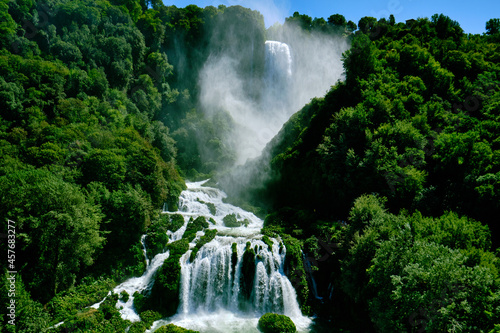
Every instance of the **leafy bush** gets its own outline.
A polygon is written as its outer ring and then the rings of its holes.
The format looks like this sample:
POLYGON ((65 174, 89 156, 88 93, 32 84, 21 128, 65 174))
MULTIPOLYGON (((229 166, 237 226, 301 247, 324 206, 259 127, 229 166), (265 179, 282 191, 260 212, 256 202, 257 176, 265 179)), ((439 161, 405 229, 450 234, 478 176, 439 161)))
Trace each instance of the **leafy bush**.
POLYGON ((238 221, 235 214, 228 214, 223 218, 223 222, 226 227, 232 227, 230 228, 241 227, 242 225, 247 226, 248 226, 250 222, 246 219, 242 221, 238 221))
POLYGON ((162 326, 156 330, 154 331, 157 333, 200 333, 199 331, 195 331, 186 329, 175 325, 173 324, 167 324, 169 325, 162 326))
POLYGON ((237 220, 236 215, 234 214, 228 214, 223 218, 223 222, 226 227, 240 227, 241 225, 237 220))
POLYGON ((255 258, 256 254, 254 250, 251 246, 251 242, 247 242, 246 245, 245 251, 243 255, 240 283, 243 296, 248 300, 249 299, 253 289, 255 270, 255 258))
POLYGON ((272 313, 267 313, 260 317, 258 324, 258 328, 261 332, 266 333, 296 333, 296 327, 292 320, 288 316, 272 313))
POLYGON ((270 238, 266 235, 265 234, 262 238, 262 240, 268 247, 271 252, 273 248, 273 243, 270 238))
POLYGON ((188 223, 185 231, 182 237, 183 238, 187 239, 189 242, 193 241, 196 236, 197 231, 201 231, 209 226, 204 216, 200 216, 193 220, 191 219, 188 223))
POLYGON ((190 261, 192 262, 195 258, 197 253, 200 248, 214 239, 217 233, 217 229, 208 229, 210 230, 206 230, 204 235, 200 237, 200 239, 197 243, 195 247, 192 251, 190 255, 190 261))
POLYGON ((147 235, 145 241, 147 251, 147 255, 149 259, 153 258, 157 254, 163 252, 168 242, 168 237, 166 233, 168 226, 168 216, 162 215, 161 214, 160 218, 152 222, 147 231, 147 235))
POLYGON ((108 293, 116 284, 112 279, 103 279, 93 280, 92 278, 88 278, 78 285, 72 288, 57 294, 47 305, 47 309, 56 321, 62 321, 69 317, 74 316, 77 312, 82 310, 89 306, 98 302, 104 299, 108 293))
POLYGON ((183 216, 179 214, 174 214, 170 216, 170 222, 167 228, 171 231, 174 232, 175 232, 181 228, 184 225, 185 221, 183 216))
POLYGON ((153 323, 154 322, 162 318, 161 314, 157 312, 149 310, 145 311, 140 313, 140 317, 146 328, 150 328, 153 323))

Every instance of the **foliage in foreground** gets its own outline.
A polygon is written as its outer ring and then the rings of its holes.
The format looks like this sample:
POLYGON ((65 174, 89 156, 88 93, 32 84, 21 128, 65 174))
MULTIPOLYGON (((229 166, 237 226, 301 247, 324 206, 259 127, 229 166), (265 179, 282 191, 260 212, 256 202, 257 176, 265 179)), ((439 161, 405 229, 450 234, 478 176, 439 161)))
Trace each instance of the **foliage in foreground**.
POLYGON ((273 313, 266 313, 259 319, 258 324, 258 328, 261 332, 266 333, 295 333, 296 329, 295 325, 291 319, 287 316, 273 313))

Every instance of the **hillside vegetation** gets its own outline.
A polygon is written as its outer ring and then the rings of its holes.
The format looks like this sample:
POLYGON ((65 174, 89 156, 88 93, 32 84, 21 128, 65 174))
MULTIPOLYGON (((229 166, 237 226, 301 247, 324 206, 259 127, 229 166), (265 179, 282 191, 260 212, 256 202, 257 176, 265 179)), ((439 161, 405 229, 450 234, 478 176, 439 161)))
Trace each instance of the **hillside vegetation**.
MULTIPOLYGON (((441 331, 500 332, 500 228, 497 222, 500 211, 500 20, 487 21, 487 35, 467 35, 456 22, 443 14, 398 24, 392 15, 389 20, 364 17, 356 24, 337 13, 326 20, 296 13, 283 24, 266 29, 262 14, 239 6, 228 7, 166 6, 159 1, 87 0, 0 1, 0 198, 1 234, 10 236, 0 243, 3 256, 15 249, 15 255, 3 264, 0 303, 4 310, 12 303, 10 278, 15 274, 16 327, 10 325, 8 315, 0 318, 0 332, 142 332, 164 314, 175 313, 180 271, 179 257, 187 251, 187 240, 169 247, 180 251, 165 262, 155 288, 161 293, 135 297, 142 321, 133 324, 121 318, 115 303, 131 295, 109 295, 97 310, 88 306, 103 300, 112 288, 127 278, 143 274, 146 264, 140 239, 146 233, 151 256, 167 249, 165 231, 180 227, 183 216, 161 217, 161 209, 175 211, 186 179, 194 180, 221 174, 236 162, 235 148, 227 139, 235 125, 227 110, 214 110, 207 116, 199 102, 199 75, 208 60, 225 54, 237 59, 236 73, 245 79, 247 98, 259 100, 258 80, 264 75, 264 41, 269 37, 291 38, 290 31, 300 29, 304 35, 340 35, 353 45, 344 55, 345 81, 336 83, 324 97, 314 99, 287 122, 265 150, 265 159, 252 161, 266 177, 252 178, 243 198, 234 198, 266 214, 264 237, 280 235, 287 248, 286 271, 294 286, 303 312, 317 315, 318 332, 323 320, 333 320, 339 331, 441 331), (172 302, 166 304, 160 295, 167 289, 172 302)), ((196 249, 215 236, 214 232, 201 240, 196 249)), ((161 330, 182 331, 170 325, 161 330)))

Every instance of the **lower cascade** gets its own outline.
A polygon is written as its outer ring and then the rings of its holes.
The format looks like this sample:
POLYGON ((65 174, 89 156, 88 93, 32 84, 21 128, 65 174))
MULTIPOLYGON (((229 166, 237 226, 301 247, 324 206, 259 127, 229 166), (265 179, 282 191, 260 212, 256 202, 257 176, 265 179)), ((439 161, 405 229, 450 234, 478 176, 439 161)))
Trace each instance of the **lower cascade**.
MULTIPOLYGON (((217 236, 199 248, 194 257, 191 253, 195 247, 196 242, 204 233, 198 230, 195 240, 190 245, 190 249, 180 259, 181 267, 179 305, 176 315, 156 321, 148 332, 153 332, 156 328, 169 323, 201 332, 258 332, 257 325, 260 316, 267 312, 283 314, 291 318, 299 332, 307 332, 311 321, 301 313, 294 288, 284 273, 286 249, 281 240, 266 237, 259 234, 264 222, 254 215, 240 208, 223 202, 226 196, 224 192, 214 188, 202 186, 204 182, 187 183, 187 190, 182 192, 179 201, 179 211, 174 213, 164 212, 164 214, 181 214, 184 218, 184 225, 174 233, 168 231, 169 243, 181 238, 190 219, 203 216, 210 221, 208 229, 217 229, 217 236), (227 215, 233 215, 241 224, 228 226, 227 215)), ((168 256, 168 252, 157 254, 147 266, 146 272, 141 277, 131 278, 115 288, 114 292, 119 293, 125 290, 131 297, 126 302, 118 301, 117 306, 120 310, 123 318, 133 321, 140 320, 133 306, 133 295, 135 291, 142 292, 154 284, 154 273, 168 256)))

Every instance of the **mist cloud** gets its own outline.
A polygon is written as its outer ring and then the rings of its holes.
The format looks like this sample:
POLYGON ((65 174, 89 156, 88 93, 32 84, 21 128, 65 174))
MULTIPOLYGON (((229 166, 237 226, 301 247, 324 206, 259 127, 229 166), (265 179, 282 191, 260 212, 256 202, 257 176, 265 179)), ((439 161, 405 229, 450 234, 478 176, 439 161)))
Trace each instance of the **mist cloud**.
POLYGON ((282 63, 267 64, 261 80, 252 83, 253 89, 260 90, 260 98, 248 94, 249 76, 239 71, 239 61, 237 53, 232 50, 209 58, 202 71, 199 79, 200 93, 200 106, 208 116, 222 111, 230 114, 236 126, 226 139, 226 144, 236 148, 237 159, 236 164, 240 165, 253 158, 259 156, 265 146, 278 132, 291 115, 299 110, 314 97, 322 97, 338 80, 342 79, 343 69, 341 58, 342 53, 349 47, 345 38, 322 34, 307 34, 296 28, 285 29, 271 37, 277 40, 286 41, 289 46, 292 60, 291 76, 284 75, 280 82, 268 72, 274 70, 285 71, 285 68, 268 68, 273 66, 282 67, 282 63))

